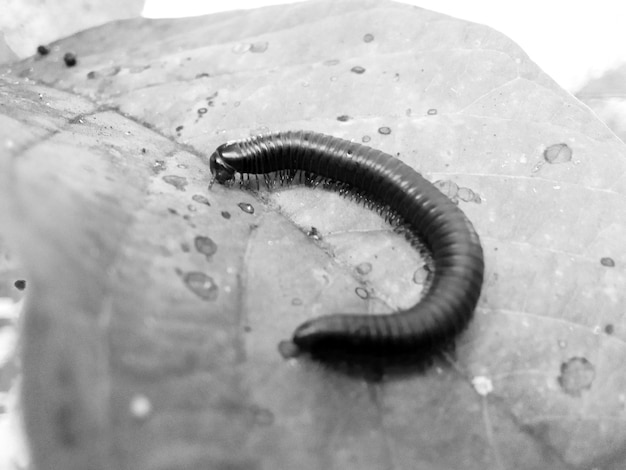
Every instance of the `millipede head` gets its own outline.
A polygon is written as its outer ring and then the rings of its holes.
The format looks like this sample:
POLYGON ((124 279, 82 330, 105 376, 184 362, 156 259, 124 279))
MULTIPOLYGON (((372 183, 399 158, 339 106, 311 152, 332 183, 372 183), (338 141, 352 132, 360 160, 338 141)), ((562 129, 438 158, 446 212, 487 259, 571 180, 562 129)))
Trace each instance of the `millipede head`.
POLYGON ((225 143, 217 148, 210 158, 210 170, 213 175, 214 180, 221 184, 223 184, 234 179, 236 171, 233 167, 226 162, 226 159, 231 152, 231 154, 235 151, 233 148, 234 144, 225 143))

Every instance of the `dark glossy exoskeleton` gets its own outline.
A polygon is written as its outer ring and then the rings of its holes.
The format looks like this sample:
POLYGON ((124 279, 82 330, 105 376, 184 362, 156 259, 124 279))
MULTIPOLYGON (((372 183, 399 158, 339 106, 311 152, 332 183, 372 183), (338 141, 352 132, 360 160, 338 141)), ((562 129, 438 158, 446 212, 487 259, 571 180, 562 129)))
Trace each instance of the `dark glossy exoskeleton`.
POLYGON ((478 235, 470 221, 454 203, 421 175, 398 159, 375 149, 335 137, 308 131, 291 131, 258 136, 221 145, 210 157, 210 167, 216 181, 223 184, 234 179, 236 174, 247 175, 272 174, 291 179, 298 172, 311 181, 317 178, 341 187, 342 192, 351 192, 372 202, 403 222, 415 236, 422 240, 432 254, 434 273, 429 289, 418 303, 410 308, 387 315, 359 315, 338 313, 315 318, 304 323, 295 330, 292 339, 299 349, 322 358, 337 356, 360 358, 393 358, 437 350, 449 344, 469 323, 481 292, 484 269, 483 252, 478 235))

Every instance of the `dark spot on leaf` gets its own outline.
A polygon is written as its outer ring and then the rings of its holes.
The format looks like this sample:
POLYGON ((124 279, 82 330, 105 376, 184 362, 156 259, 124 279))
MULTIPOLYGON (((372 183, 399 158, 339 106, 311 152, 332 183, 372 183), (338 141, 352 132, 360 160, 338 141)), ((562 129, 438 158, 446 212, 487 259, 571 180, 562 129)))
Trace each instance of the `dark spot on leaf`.
POLYGON ((210 75, 208 73, 204 72, 202 73, 200 73, 195 76, 196 79, 210 77, 210 75))
POLYGON ((266 426, 270 425, 274 423, 274 416, 272 412, 268 409, 257 406, 251 406, 251 410, 254 418, 254 422, 259 425, 266 426))
POLYGON ((544 152, 544 157, 545 161, 552 164, 557 163, 563 163, 571 161, 573 153, 572 149, 568 145, 564 143, 560 143, 549 146, 544 152))
POLYGON ((182 125, 180 125, 175 128, 176 132, 179 132, 183 130, 184 128, 184 126, 182 125))
POLYGON ((351 68, 351 70, 352 72, 358 74, 362 74, 367 70, 361 66, 355 66, 351 68))
POLYGON ((346 115, 341 115, 337 117, 337 120, 341 122, 345 122, 349 120, 350 120, 350 116, 346 115))
POLYGON ((614 333, 614 325, 609 323, 605 326, 604 330, 607 335, 610 335, 614 333))
POLYGON ((57 439, 62 447, 71 448, 76 446, 77 442, 77 433, 75 428, 74 409, 71 403, 63 403, 54 411, 54 427, 57 439))
POLYGON ((209 201, 205 196, 198 194, 192 196, 192 200, 198 203, 204 204, 208 206, 210 206, 211 205, 209 201))
POLYGON ((302 299, 296 297, 292 299, 291 304, 295 306, 299 306, 303 304, 303 303, 302 299))
POLYGON ((595 377, 595 368, 585 357, 574 357, 561 364, 561 373, 558 378, 558 382, 564 392, 569 395, 577 397, 581 395, 582 391, 590 389, 595 377))
POLYGON ((182 243, 181 244, 181 250, 186 253, 190 251, 190 247, 188 243, 184 242, 182 243))
POLYGON ((26 281, 24 280, 17 280, 14 282, 14 286, 19 290, 24 290, 26 286, 26 281))
POLYGON ((209 261, 210 257, 217 251, 218 246, 210 237, 206 236, 196 236, 194 242, 195 247, 198 252, 204 254, 209 261))
POLYGON ((163 177, 163 179, 166 183, 171 185, 175 187, 177 190, 181 191, 185 191, 185 188, 188 183, 187 179, 184 177, 173 175, 167 175, 163 177))
POLYGON ((157 174, 165 170, 166 169, 166 165, 164 160, 155 160, 155 161, 152 166, 152 169, 155 174, 157 174))
POLYGON ((218 295, 218 288, 213 279, 209 276, 201 272, 189 272, 184 274, 183 279, 184 283, 191 291, 204 300, 213 301, 217 299, 218 295))
POLYGON ((268 47, 269 43, 266 41, 262 41, 264 42, 259 42, 251 44, 250 49, 249 47, 250 52, 255 53, 262 53, 266 51, 268 47))
POLYGON ((390 128, 385 126, 386 127, 380 127, 378 130, 379 133, 383 135, 388 135, 391 133, 391 129, 390 128))
POLYGON ((238 203, 238 207, 244 212, 248 213, 249 214, 254 214, 255 209, 254 208, 251 204, 242 202, 240 203, 238 203))
POLYGON ((37 48, 37 53, 42 56, 49 54, 50 50, 47 46, 43 45, 39 45, 37 48))
POLYGON ((67 67, 72 67, 76 65, 77 61, 76 55, 75 54, 71 52, 66 52, 68 53, 64 54, 63 59, 67 67))
POLYGON ((321 240, 322 237, 321 236, 317 228, 312 226, 307 232, 307 236, 314 239, 315 240, 321 240))
POLYGON ((142 148, 141 151, 142 154, 146 154, 147 153, 147 149, 146 148, 142 148))
POLYGON ((355 294, 356 292, 357 296, 363 299, 368 299, 370 296, 369 292, 364 288, 360 287, 357 287, 355 290, 355 294))
POLYGON ((93 79, 97 78, 98 74, 96 71, 91 71, 87 73, 87 79, 93 79))
POLYGON ((372 42, 374 39, 374 35, 369 33, 368 33, 363 36, 363 41, 367 43, 372 42))
POLYGON ((602 257, 600 261, 601 264, 606 267, 615 267, 615 262, 612 258, 608 257, 602 257))
POLYGON ((231 214, 227 211, 222 211, 221 213, 222 217, 226 219, 230 219, 231 218, 231 214))

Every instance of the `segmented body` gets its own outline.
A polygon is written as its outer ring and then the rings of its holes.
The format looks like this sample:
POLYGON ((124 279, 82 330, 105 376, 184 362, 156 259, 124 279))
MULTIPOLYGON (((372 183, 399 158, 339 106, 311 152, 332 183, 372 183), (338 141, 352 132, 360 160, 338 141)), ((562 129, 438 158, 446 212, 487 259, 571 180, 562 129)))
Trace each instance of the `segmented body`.
POLYGON ((295 330, 292 340, 298 347, 314 356, 326 358, 336 355, 357 358, 392 358, 436 350, 450 343, 467 325, 471 318, 481 292, 484 268, 483 253, 479 238, 471 223, 460 209, 420 174, 398 159, 375 149, 335 137, 308 131, 290 131, 253 137, 245 140, 223 144, 211 155, 210 166, 215 179, 221 184, 233 179, 236 173, 243 175, 273 174, 289 181, 298 171, 310 181, 323 181, 364 198, 398 218, 431 250, 434 267, 434 274, 428 290, 415 306, 388 315, 332 314, 315 318, 304 323, 295 330))

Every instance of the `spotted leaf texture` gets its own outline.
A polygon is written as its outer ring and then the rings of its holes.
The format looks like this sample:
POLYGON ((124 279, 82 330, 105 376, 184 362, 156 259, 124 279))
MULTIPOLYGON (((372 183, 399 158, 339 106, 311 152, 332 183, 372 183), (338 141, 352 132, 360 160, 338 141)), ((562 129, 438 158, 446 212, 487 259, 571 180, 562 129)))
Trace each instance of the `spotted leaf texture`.
POLYGON ((120 21, 58 41, 47 56, 30 58, 2 69, 0 182, 2 225, 29 274, 22 357, 25 421, 39 469, 260 469, 264 468, 333 469, 623 469, 626 462, 626 310, 622 287, 626 281, 626 147, 589 109, 555 84, 512 41, 492 29, 394 2, 327 0, 189 19, 120 21), (421 258, 373 212, 337 194, 300 187, 258 193, 216 185, 209 190, 208 155, 222 142, 262 132, 302 128, 362 142, 397 156, 431 179, 465 211, 483 239, 486 263, 485 287, 474 320, 458 341, 456 352, 419 373, 373 381, 341 373, 302 358, 284 360, 277 347, 305 319, 331 312, 391 312, 418 300, 425 276, 421 258), (67 68, 62 57, 67 50, 75 51, 78 64, 67 68))

